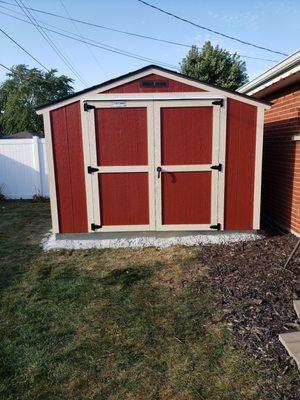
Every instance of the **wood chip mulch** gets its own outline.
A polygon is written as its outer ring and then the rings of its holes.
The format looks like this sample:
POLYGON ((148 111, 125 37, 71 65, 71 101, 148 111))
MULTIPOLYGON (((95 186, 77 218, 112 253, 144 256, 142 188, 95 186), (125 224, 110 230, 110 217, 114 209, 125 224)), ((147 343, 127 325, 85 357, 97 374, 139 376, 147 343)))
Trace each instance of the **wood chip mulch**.
POLYGON ((209 273, 203 284, 209 286, 219 299, 222 311, 221 320, 229 326, 233 333, 234 345, 259 360, 260 368, 270 372, 271 380, 270 386, 264 388, 268 394, 267 398, 295 400, 300 398, 300 376, 287 385, 287 376, 296 367, 284 348, 278 339, 278 334, 299 328, 296 314, 293 308, 293 299, 300 299, 300 250, 296 255, 293 260, 285 270, 283 267, 297 240, 294 235, 269 233, 267 237, 253 242, 243 242, 226 246, 205 246, 199 254, 199 261, 209 267, 209 273))

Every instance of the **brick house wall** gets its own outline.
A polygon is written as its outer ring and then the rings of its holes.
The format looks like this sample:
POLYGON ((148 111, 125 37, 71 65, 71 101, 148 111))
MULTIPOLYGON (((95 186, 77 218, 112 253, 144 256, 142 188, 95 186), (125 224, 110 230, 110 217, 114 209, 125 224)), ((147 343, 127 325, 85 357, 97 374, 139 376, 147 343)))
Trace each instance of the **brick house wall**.
POLYGON ((292 141, 293 136, 300 133, 300 82, 298 83, 265 97, 264 100, 270 101, 272 105, 271 109, 267 110, 265 114, 265 127, 264 144, 263 167, 262 196, 262 214, 268 217, 279 225, 292 231, 293 233, 300 234, 300 141, 292 141))

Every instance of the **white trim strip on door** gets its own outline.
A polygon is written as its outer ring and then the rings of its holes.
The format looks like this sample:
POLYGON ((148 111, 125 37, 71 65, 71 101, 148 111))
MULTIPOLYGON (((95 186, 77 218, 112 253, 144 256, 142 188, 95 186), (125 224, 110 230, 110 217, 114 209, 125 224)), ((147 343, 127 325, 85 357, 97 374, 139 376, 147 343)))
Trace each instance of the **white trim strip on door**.
POLYGON ((137 165, 139 166, 99 166, 95 167, 99 170, 94 172, 96 173, 121 173, 140 172, 149 172, 149 166, 142 166, 137 165))
POLYGON ((178 165, 174 166, 170 165, 164 165, 160 168, 162 168, 162 172, 193 172, 193 171, 197 172, 204 171, 202 172, 208 171, 212 172, 212 171, 211 167, 215 164, 202 164, 198 165, 178 165))
POLYGON ((221 230, 225 229, 224 222, 225 224, 225 219, 224 215, 225 209, 225 184, 226 162, 226 136, 227 106, 227 102, 228 101, 224 100, 223 107, 220 108, 219 121, 220 130, 219 135, 219 162, 222 166, 222 171, 219 172, 218 177, 218 221, 221 225, 221 230))
MULTIPOLYGON (((96 142, 95 119, 95 115, 94 110, 85 112, 88 114, 88 134, 90 154, 90 158, 91 166, 97 165, 97 147, 96 142)), ((101 226, 101 212, 100 208, 99 187, 98 174, 89 174, 91 177, 92 186, 91 184, 92 191, 91 195, 93 199, 93 219, 92 223, 101 226)), ((93 232, 90 224, 89 226, 89 232, 93 232)), ((87 168, 84 173, 88 174, 87 168)))
POLYGON ((81 116, 82 132, 83 154, 84 173, 85 179, 86 198, 87 208, 87 213, 88 231, 90 232, 91 225, 94 221, 93 191, 92 180, 92 175, 87 173, 87 169, 90 164, 91 166, 90 154, 91 154, 90 150, 89 133, 89 112, 85 112, 82 103, 80 104, 81 116))
MULTIPOLYGON (((219 125, 220 121, 220 106, 213 105, 213 121, 212 144, 212 161, 213 165, 219 164, 219 137, 220 129, 219 125)), ((213 169, 211 179, 211 225, 215 225, 219 222, 218 219, 218 187, 219 171, 213 169)))
POLYGON ((148 139, 147 143, 148 149, 148 185, 149 207, 149 230, 155 230, 156 226, 156 221, 155 192, 155 154, 154 131, 154 103, 152 100, 147 107, 147 137, 148 139))

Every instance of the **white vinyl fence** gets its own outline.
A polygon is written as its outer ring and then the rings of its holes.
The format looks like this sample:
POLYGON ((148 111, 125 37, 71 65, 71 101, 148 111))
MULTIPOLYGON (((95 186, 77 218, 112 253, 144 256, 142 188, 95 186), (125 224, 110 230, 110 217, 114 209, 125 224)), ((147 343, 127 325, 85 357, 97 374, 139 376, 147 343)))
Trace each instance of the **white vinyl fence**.
POLYGON ((45 139, 34 137, 31 139, 0 139, 0 185, 1 191, 7 198, 18 199, 29 199, 36 195, 49 196, 49 188, 47 167, 45 145, 45 139))

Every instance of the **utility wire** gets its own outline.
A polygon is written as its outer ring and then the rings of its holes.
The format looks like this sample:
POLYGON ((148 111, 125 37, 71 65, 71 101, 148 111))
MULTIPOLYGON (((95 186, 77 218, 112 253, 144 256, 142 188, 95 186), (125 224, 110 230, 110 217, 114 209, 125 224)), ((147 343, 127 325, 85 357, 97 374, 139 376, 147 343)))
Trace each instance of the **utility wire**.
POLYGON ((65 64, 75 75, 81 82, 85 87, 88 84, 84 81, 79 73, 68 59, 67 56, 62 53, 62 52, 55 43, 44 30, 43 28, 38 22, 28 8, 24 4, 22 0, 15 0, 18 5, 28 19, 34 26, 41 35, 46 41, 49 45, 59 57, 65 64))
MULTIPOLYGON (((276 60, 264 58, 238 54, 242 58, 259 60, 277 63, 280 60, 276 60)), ((174 44, 188 48, 192 48, 192 45, 188 44, 179 43, 175 42, 171 42, 167 41, 168 44, 174 44)), ((74 34, 70 32, 53 25, 43 22, 39 20, 39 22, 42 22, 44 26, 45 25, 61 30, 67 33, 74 34)), ((146 39, 151 39, 153 38, 149 37, 132 33, 126 33, 123 31, 116 31, 119 32, 124 33, 130 35, 142 37, 146 39)), ((4 6, 0 6, 0 8, 4 9, 9 11, 20 15, 20 13, 4 6)), ((18 19, 18 18, 10 14, 3 12, 1 12, 5 15, 18 19)), ((89 40, 89 39, 81 35, 75 35, 77 36, 89 40)), ((23 20, 19 18, 19 20, 26 22, 29 22, 23 20)), ((110 30, 112 29, 107 27, 104 29, 108 29, 110 30)), ((155 40, 161 41, 160 39, 152 39, 155 40)), ((4 3, 4 2, 0 0, 0 3, 4 3)), ((75 20, 71 18, 71 22, 75 20)), ((115 31, 115 28, 111 30, 115 31)), ((166 41, 162 40, 164 42, 167 42, 166 41)), ((66 17, 62 17, 60 18, 64 18, 66 17)), ((96 27, 100 27, 102 26, 98 26, 96 27)))
MULTIPOLYGON (((81 34, 81 33, 76 24, 72 19, 71 15, 64 3, 63 0, 59 0, 61 5, 64 10, 64 11, 70 20, 75 32, 77 32, 80 36, 81 34)), ((106 76, 108 75, 100 63, 98 59, 92 50, 90 46, 86 44, 86 47, 89 52, 91 56, 94 60, 103 74, 106 76)))
POLYGON ((235 37, 231 36, 225 34, 214 30, 210 28, 205 27, 198 24, 185 18, 179 16, 161 8, 147 2, 143 0, 136 0, 139 2, 153 9, 154 9, 179 20, 187 23, 191 25, 210 32, 240 43, 250 46, 263 50, 277 54, 288 56, 288 54, 278 51, 277 51, 264 47, 248 42, 242 40, 235 37))
MULTIPOLYGON (((92 40, 83 36, 70 33, 77 37, 70 36, 69 34, 65 34, 49 28, 44 27, 45 30, 49 31, 64 37, 87 44, 91 46, 96 47, 108 51, 139 60, 148 62, 161 65, 173 69, 178 69, 178 67, 156 60, 151 59, 134 53, 127 52, 118 48, 111 46, 106 45, 100 42, 92 40)), ((15 16, 5 12, 0 11, 0 13, 21 21, 27 23, 31 24, 31 22, 15 16)), ((56 28, 64 32, 69 32, 60 28, 56 28)), ((48 26, 53 26, 48 24, 44 24, 48 26)))
POLYGON ((49 69, 46 67, 38 60, 29 52, 15 40, 1 28, 0 27, 0 31, 7 37, 15 44, 20 48, 36 62, 46 70, 49 72, 49 69))
MULTIPOLYGON (((190 47, 190 45, 177 42, 154 37, 140 34, 121 30, 114 28, 85 21, 73 18, 69 18, 55 13, 44 11, 39 9, 33 8, 28 7, 29 10, 48 15, 67 20, 69 20, 82 24, 107 30, 124 34, 138 37, 155 41, 186 47, 190 47)), ((2 0, 0 0, 0 3, 7 4, 15 7, 16 5, 6 1, 2 0)))
POLYGON ((7 67, 1 63, 0 62, 0 66, 5 69, 11 72, 11 69, 7 67))

